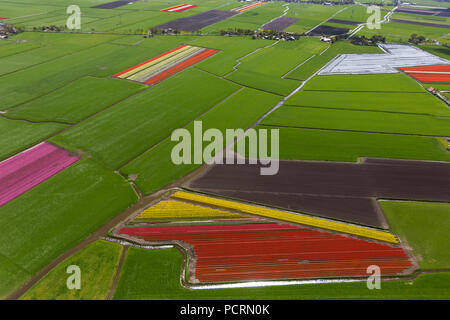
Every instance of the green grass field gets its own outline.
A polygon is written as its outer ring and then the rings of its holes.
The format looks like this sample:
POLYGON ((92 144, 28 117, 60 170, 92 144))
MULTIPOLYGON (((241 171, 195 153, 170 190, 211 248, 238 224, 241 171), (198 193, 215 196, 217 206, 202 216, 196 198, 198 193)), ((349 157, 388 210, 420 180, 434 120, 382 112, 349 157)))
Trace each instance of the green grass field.
POLYGON ((421 135, 440 136, 445 137, 450 135, 450 118, 442 118, 426 115, 406 114, 387 112, 376 112, 353 110, 343 110, 319 108, 293 107, 280 107, 262 121, 262 125, 283 126, 298 127, 303 128, 326 129, 355 131, 421 135))
POLYGON ((84 77, 71 83, 64 87, 34 100, 11 109, 5 114, 7 117, 17 119, 24 119, 32 121, 51 121, 69 123, 75 123, 80 121, 95 113, 100 111, 146 88, 146 86, 131 82, 105 78, 84 77), (87 100, 86 97, 92 97, 87 100))
POLYGON ((32 123, 24 121, 6 119, 0 116, 0 134, 2 138, 0 142, 0 161, 21 151, 41 141, 67 127, 66 125, 51 123, 32 123))
POLYGON ((446 203, 391 201, 382 200, 380 203, 394 232, 412 249, 412 252, 417 259, 421 269, 433 269, 444 268, 448 269, 450 266, 450 256, 448 255, 450 242, 450 236, 448 231, 450 227, 450 204, 446 203))
MULTIPOLYGON (((210 128, 214 128, 223 132, 227 129, 234 129, 240 128, 245 129, 252 125, 260 116, 272 108, 281 99, 277 96, 251 89, 246 88, 231 96, 225 101, 203 115, 198 120, 202 121, 203 130, 210 128)), ((138 176, 135 182, 141 191, 147 194, 153 192, 201 166, 197 164, 190 164, 176 165, 171 162, 171 154, 172 148, 178 143, 167 138, 159 144, 146 152, 122 168, 121 171, 128 175, 134 174, 138 176)), ((193 131, 193 124, 189 124, 186 128, 192 133, 193 131)))
POLYGON ((206 37, 201 37, 190 42, 189 44, 220 50, 220 52, 206 60, 200 62, 195 66, 201 69, 215 74, 219 76, 223 76, 233 71, 233 67, 238 63, 237 60, 254 51, 274 43, 276 41, 270 40, 264 40, 260 39, 252 40, 248 37, 225 37, 210 36, 206 37))
POLYGON ((402 73, 398 73, 394 74, 377 74, 355 75, 319 75, 312 78, 302 89, 305 90, 329 91, 368 92, 400 92, 404 93, 411 92, 424 92, 423 88, 412 78, 402 73))
POLYGON ((435 55, 442 57, 446 59, 450 59, 450 48, 444 46, 438 45, 419 45, 421 46, 417 46, 421 49, 429 52, 435 55))
POLYGON ((381 111, 388 112, 419 114, 426 114, 447 117, 450 115, 450 110, 443 102, 430 94, 425 92, 421 93, 377 92, 347 92, 319 91, 299 91, 286 101, 286 105, 326 108, 333 108, 353 110, 381 111))
POLYGON ((416 34, 421 35, 429 39, 438 39, 443 41, 447 43, 450 39, 447 35, 449 33, 449 29, 445 28, 417 25, 405 23, 393 22, 383 23, 380 29, 370 30, 366 27, 359 31, 357 35, 365 35, 369 37, 373 36, 375 34, 381 34, 385 36, 388 41, 393 42, 401 42, 406 43, 412 34, 416 34))
POLYGON ((73 150, 83 150, 98 159, 109 168, 116 169, 134 158, 171 134, 172 130, 182 127, 224 99, 239 88, 234 84, 195 69, 191 69, 177 74, 155 86, 112 107, 53 138, 52 141, 73 150))
POLYGON ((181 253, 176 249, 152 250, 129 248, 127 252, 126 257, 115 293, 114 298, 118 300, 125 299, 219 299, 227 300, 246 299, 250 300, 255 299, 449 299, 450 295, 448 288, 450 284, 450 275, 446 273, 421 275, 414 280, 398 281, 383 281, 380 290, 368 290, 365 282, 332 284, 311 284, 287 286, 233 289, 190 290, 181 286, 179 278, 181 269, 182 259, 181 253))
MULTIPOLYGON (((337 161, 347 161, 356 162, 358 157, 374 157, 400 159, 434 160, 443 161, 450 161, 450 154, 446 149, 442 141, 437 138, 401 135, 384 134, 310 129, 288 128, 280 128, 280 158, 288 160, 314 160, 337 161)), ((263 126, 260 128, 269 128, 263 126)))
POLYGON ((59 255, 77 244, 113 217, 125 209, 137 200, 137 196, 133 189, 121 176, 103 168, 90 159, 82 160, 6 204, 0 208, 0 256, 7 264, 0 264, 0 298, 4 298, 15 289, 59 255))
POLYGON ((106 300, 112 285, 113 279, 117 270, 121 253, 123 249, 121 245, 101 240, 94 242, 60 263, 40 280, 20 298, 24 300, 106 300), (70 290, 67 286, 67 279, 71 275, 67 273, 67 268, 72 265, 80 267, 80 290, 74 289, 70 290))
POLYGON ((309 38, 298 41, 288 42, 280 42, 271 46, 260 50, 242 59, 241 64, 237 67, 237 71, 233 72, 227 76, 227 78, 240 84, 270 92, 282 95, 287 95, 297 87, 299 83, 288 78, 284 79, 285 75, 314 54, 321 52, 327 45, 313 38, 309 38))

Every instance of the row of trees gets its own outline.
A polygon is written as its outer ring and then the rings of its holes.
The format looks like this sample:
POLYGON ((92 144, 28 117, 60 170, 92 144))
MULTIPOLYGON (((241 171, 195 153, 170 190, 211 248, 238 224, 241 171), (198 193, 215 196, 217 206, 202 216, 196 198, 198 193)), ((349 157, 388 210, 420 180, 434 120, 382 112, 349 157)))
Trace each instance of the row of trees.
POLYGON ((422 43, 427 40, 424 36, 415 34, 412 34, 408 40, 408 42, 412 43, 413 44, 417 44, 415 45, 422 43))
POLYGON ((351 39, 351 43, 356 45, 360 45, 373 46, 378 44, 379 43, 384 43, 387 41, 386 40, 385 36, 381 35, 374 35, 370 38, 368 38, 364 36, 356 36, 351 39))

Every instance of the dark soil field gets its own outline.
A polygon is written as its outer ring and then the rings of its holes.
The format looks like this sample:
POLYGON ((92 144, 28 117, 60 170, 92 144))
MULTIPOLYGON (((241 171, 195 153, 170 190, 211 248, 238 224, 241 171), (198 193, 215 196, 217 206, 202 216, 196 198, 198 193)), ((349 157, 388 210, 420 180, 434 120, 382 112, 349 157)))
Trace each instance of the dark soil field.
POLYGON ((324 195, 314 195, 291 193, 261 192, 222 190, 198 189, 196 190, 208 193, 213 193, 235 199, 273 206, 295 211, 299 211, 325 217, 381 228, 388 227, 383 214, 379 214, 379 209, 375 199, 362 197, 347 197, 324 195))
POLYGON ((131 0, 122 1, 124 0, 118 0, 120 1, 115 1, 107 3, 101 4, 102 5, 93 6, 92 8, 110 9, 112 9, 126 5, 131 2, 133 2, 133 0, 129 1, 131 0))
POLYGON ((263 26, 262 29, 269 30, 282 31, 297 21, 298 21, 298 18, 284 17, 280 17, 268 23, 263 26))
POLYGON ((350 30, 346 28, 340 28, 322 25, 319 26, 312 30, 308 33, 309 36, 313 36, 332 35, 338 35, 347 33, 350 30))
POLYGON ((162 29, 170 29, 188 31, 194 31, 199 30, 205 27, 223 20, 237 14, 239 12, 216 10, 210 10, 205 12, 204 12, 191 16, 174 20, 164 24, 157 26, 157 28, 162 29))
POLYGON ((334 23, 350 25, 357 25, 362 23, 364 22, 353 21, 337 19, 331 19, 327 20, 327 22, 334 23))
POLYGON ((391 19, 392 22, 394 22, 410 24, 416 25, 433 27, 442 28, 449 28, 450 30, 450 25, 442 24, 427 23, 423 22, 414 21, 398 19, 391 19))
POLYGON ((186 187, 201 191, 279 207, 376 227, 385 227, 385 222, 373 198, 382 198, 411 200, 450 201, 450 163, 396 160, 367 159, 362 163, 313 162, 303 161, 280 161, 280 166, 278 174, 273 176, 260 176, 259 166, 253 165, 218 165, 214 166, 202 176, 190 182, 186 187))

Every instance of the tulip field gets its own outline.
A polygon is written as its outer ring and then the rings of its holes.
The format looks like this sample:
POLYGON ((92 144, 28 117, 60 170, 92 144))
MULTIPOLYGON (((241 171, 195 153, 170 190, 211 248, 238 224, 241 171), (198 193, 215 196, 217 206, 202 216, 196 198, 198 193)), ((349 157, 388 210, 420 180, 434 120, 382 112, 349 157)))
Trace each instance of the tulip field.
POLYGON ((160 11, 173 12, 179 12, 190 9, 198 6, 195 5, 183 4, 180 5, 174 6, 163 9, 160 11))
POLYGON ((186 45, 182 45, 174 49, 159 55, 151 59, 118 73, 113 75, 113 77, 135 81, 151 85, 155 84, 176 73, 192 65, 217 53, 217 50, 209 49, 186 45))
MULTIPOLYGON (((384 275, 392 275, 405 272, 413 266, 409 258, 402 248, 391 244, 374 242, 292 224, 278 223, 261 218, 257 222, 237 213, 224 212, 204 205, 237 210, 274 219, 288 220, 280 215, 265 215, 255 210, 248 210, 244 204, 231 205, 230 201, 221 200, 180 192, 173 194, 174 199, 190 200, 203 205, 170 200, 162 201, 140 213, 130 224, 119 229, 116 234, 139 239, 149 243, 169 243, 180 240, 194 250, 194 257, 189 258, 194 261, 195 273, 189 277, 191 282, 218 282, 305 278, 363 276, 369 265, 376 264, 380 266, 384 275), (168 225, 164 220, 178 221, 168 225)), ((305 224, 305 222, 291 219, 292 222, 305 224)), ((326 230, 327 226, 318 225, 326 230)))
POLYGON ((185 192, 176 192, 173 196, 173 198, 211 205, 223 208, 237 210, 249 214, 251 214, 268 218, 272 218, 288 222, 292 222, 340 232, 349 234, 396 244, 398 241, 394 235, 390 233, 373 229, 332 221, 314 217, 265 208, 211 197, 185 192))
POLYGON ((0 163, 0 206, 2 206, 40 183, 48 179, 67 167, 78 161, 78 157, 71 155, 67 152, 45 142, 38 145, 1 162, 0 163))
POLYGON ((437 66, 410 67, 403 68, 399 68, 404 72, 419 81, 429 83, 450 83, 450 65, 439 65, 437 66))
POLYGON ((247 5, 234 9, 232 10, 235 11, 240 12, 244 12, 248 10, 250 10, 254 8, 262 5, 266 3, 264 2, 257 2, 247 5))

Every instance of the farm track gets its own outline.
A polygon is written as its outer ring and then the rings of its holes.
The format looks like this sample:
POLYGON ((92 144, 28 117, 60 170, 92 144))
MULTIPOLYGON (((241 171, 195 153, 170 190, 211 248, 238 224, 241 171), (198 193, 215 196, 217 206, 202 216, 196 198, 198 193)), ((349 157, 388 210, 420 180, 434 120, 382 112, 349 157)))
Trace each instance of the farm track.
POLYGON ((123 265, 126 255, 127 251, 129 247, 128 245, 122 245, 122 250, 119 262, 113 281, 107 300, 112 300, 112 299, 114 295, 117 284, 119 280, 120 275, 123 265))

